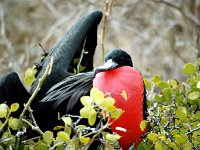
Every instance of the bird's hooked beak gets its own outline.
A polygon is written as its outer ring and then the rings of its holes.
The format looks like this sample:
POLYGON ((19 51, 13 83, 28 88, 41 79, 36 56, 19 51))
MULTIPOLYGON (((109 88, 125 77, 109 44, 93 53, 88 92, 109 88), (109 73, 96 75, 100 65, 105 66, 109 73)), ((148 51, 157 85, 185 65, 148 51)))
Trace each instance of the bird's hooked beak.
POLYGON ((95 71, 95 75, 100 72, 102 72, 114 69, 120 66, 119 65, 119 64, 115 62, 111 59, 107 60, 109 61, 105 61, 107 62, 103 65, 95 68, 94 73, 95 71))

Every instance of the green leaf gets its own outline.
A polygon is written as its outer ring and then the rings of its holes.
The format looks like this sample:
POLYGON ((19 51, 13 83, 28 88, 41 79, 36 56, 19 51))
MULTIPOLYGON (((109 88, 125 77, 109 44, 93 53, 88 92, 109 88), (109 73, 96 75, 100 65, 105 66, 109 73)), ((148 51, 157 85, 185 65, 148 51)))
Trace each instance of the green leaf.
POLYGON ((110 97, 106 97, 108 98, 104 98, 104 99, 100 105, 101 106, 106 109, 109 107, 113 106, 115 103, 115 99, 110 97))
POLYGON ((57 137, 63 141, 68 142, 70 142, 70 137, 67 133, 63 131, 59 131, 57 134, 57 137))
POLYGON ((91 113, 88 119, 88 122, 90 126, 93 126, 96 121, 97 113, 96 111, 95 111, 91 113))
POLYGON ((170 87, 169 86, 169 83, 168 83, 164 81, 160 81, 158 84, 159 87, 163 89, 166 88, 170 87))
POLYGON ((166 142, 166 136, 163 134, 164 128, 163 126, 160 126, 161 129, 163 129, 162 134, 157 137, 161 140, 161 141, 166 142))
POLYGON ((80 58, 77 58, 73 59, 73 64, 76 65, 80 60, 80 58))
POLYGON ((33 84, 31 83, 33 83, 35 79, 35 74, 37 73, 37 69, 36 71, 35 66, 31 67, 33 68, 29 68, 25 71, 24 82, 25 84, 29 86, 33 84))
POLYGON ((158 141, 157 140, 158 135, 155 133, 149 133, 147 136, 148 139, 154 142, 158 141))
POLYGON ((187 117, 187 111, 185 107, 178 107, 176 112, 176 116, 181 120, 185 120, 187 117))
POLYGON ((8 112, 8 106, 5 104, 0 104, 0 118, 5 118, 8 112))
POLYGON ((11 112, 14 112, 18 110, 19 106, 19 104, 17 103, 13 103, 11 106, 11 112))
POLYGON ((161 138, 163 134, 164 135, 165 135, 165 131, 163 126, 159 126, 161 135, 160 136, 159 134, 159 138, 161 138))
POLYGON ((185 143, 187 144, 183 144, 185 145, 183 146, 185 150, 192 150, 193 146, 193 144, 189 142, 185 143))
POLYGON ((198 58, 197 60, 199 67, 200 65, 200 58, 198 58))
POLYGON ((113 106, 109 106, 106 110, 106 112, 110 113, 115 111, 117 108, 116 107, 112 105, 113 106))
POLYGON ((171 92, 172 92, 171 88, 164 88, 162 91, 163 95, 166 97, 171 97, 171 92))
POLYGON ((195 65, 191 63, 188 63, 184 65, 182 71, 186 74, 191 75, 189 74, 193 74, 197 72, 197 69, 195 65))
POLYGON ((172 99, 172 95, 171 97, 172 91, 172 89, 170 88, 164 88, 162 91, 164 98, 164 99, 167 104, 171 104, 173 102, 172 99))
POLYGON ((148 122, 147 120, 143 120, 142 122, 141 120, 140 127, 141 131, 145 131, 143 130, 145 129, 148 122))
POLYGON ((200 119, 200 111, 197 111, 195 115, 196 118, 200 119))
POLYGON ((168 118, 163 118, 165 117, 161 118, 160 123, 162 125, 164 125, 168 120, 168 118))
POLYGON ((93 108, 92 106, 87 106, 83 107, 80 111, 80 114, 82 117, 87 119, 88 117, 89 119, 90 114, 94 112, 96 112, 93 108))
POLYGON ((159 81, 160 82, 161 79, 160 76, 156 75, 158 76, 154 76, 152 79, 152 80, 156 85, 159 81))
POLYGON ((66 127, 67 126, 70 126, 71 128, 72 123, 72 119, 69 117, 63 117, 61 118, 64 122, 66 127))
POLYGON ((81 143, 86 144, 90 141, 90 138, 88 137, 81 137, 80 140, 81 143))
POLYGON ((53 128, 54 131, 64 129, 64 126, 57 126, 53 128))
POLYGON ((43 139, 45 142, 46 143, 49 145, 50 144, 55 140, 53 134, 53 132, 49 131, 45 131, 43 135, 43 139))
POLYGON ((79 70, 79 72, 83 72, 85 70, 85 66, 80 65, 79 70))
POLYGON ((200 88, 200 81, 196 83, 198 84, 196 85, 199 90, 200 88))
POLYGON ((156 142, 155 145, 155 150, 168 150, 163 148, 166 146, 161 142, 156 142))
POLYGON ((192 138, 195 139, 197 138, 199 133, 197 132, 199 131, 194 131, 192 135, 192 138))
POLYGON ((17 118, 10 118, 8 122, 8 126, 14 130, 17 130, 19 126, 19 119, 17 118))
POLYGON ((87 128, 87 126, 83 125, 77 125, 77 132, 83 132, 81 131, 87 128))
MULTIPOLYGON (((77 150, 76 146, 80 145, 75 141, 79 141, 77 140, 72 142, 71 142, 67 144, 67 145, 60 149, 58 150, 77 150)), ((56 148, 56 150, 57 150, 57 149, 56 148)))
POLYGON ((151 84, 149 80, 145 79, 144 78, 145 89, 147 90, 151 90, 151 84))
POLYGON ((170 81, 172 88, 177 88, 178 84, 176 80, 170 80, 170 81))
POLYGON ((44 143, 40 141, 39 141, 34 145, 33 150, 49 150, 48 144, 47 146, 45 143, 44 143))
POLYGON ((82 96, 80 100, 83 105, 84 106, 88 106, 92 104, 93 100, 93 98, 89 96, 82 96))
POLYGON ((193 100, 197 99, 200 95, 200 92, 193 91, 195 92, 191 92, 188 96, 189 99, 193 100))
POLYGON ((116 134, 112 134, 108 133, 107 135, 106 133, 106 139, 111 142, 114 142, 120 139, 122 137, 120 135, 116 134))
POLYGON ((178 134, 178 130, 176 129, 175 129, 171 131, 171 135, 175 135, 178 134))
POLYGON ((121 109, 116 109, 115 111, 111 113, 111 117, 115 119, 117 119, 123 114, 123 110, 121 109))
POLYGON ((66 127, 65 126, 64 131, 70 136, 72 132, 72 128, 70 127, 66 127))
POLYGON ((180 143, 187 143, 188 141, 188 136, 185 134, 181 134, 180 137, 180 143))
POLYGON ((90 91, 90 96, 93 98, 95 102, 97 102, 104 98, 104 93, 97 88, 93 87, 90 91))
POLYGON ((178 143, 184 144, 188 142, 188 136, 184 134, 179 135, 178 133, 177 135, 173 136, 175 137, 175 141, 180 142, 178 143))
POLYGON ((164 102, 164 96, 162 95, 157 95, 156 93, 155 98, 155 100, 158 102, 164 102))
POLYGON ((200 74, 197 74, 196 76, 196 80, 199 81, 200 81, 200 74))
MULTIPOLYGON (((62 140, 58 137, 57 136, 53 143, 55 145, 56 144, 58 146, 62 146, 63 144, 63 140, 62 140)), ((64 149, 64 148, 63 147, 63 149, 64 149)))

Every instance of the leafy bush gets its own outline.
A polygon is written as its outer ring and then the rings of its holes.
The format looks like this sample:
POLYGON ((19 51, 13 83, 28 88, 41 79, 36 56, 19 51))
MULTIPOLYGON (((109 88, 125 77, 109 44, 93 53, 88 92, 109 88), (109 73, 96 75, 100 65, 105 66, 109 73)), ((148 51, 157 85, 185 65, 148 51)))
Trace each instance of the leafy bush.
POLYGON ((166 81, 161 80, 160 76, 154 76, 149 80, 145 79, 144 81, 146 86, 148 99, 148 107, 149 115, 148 119, 150 127, 150 129, 147 136, 144 140, 142 144, 137 149, 145 149, 147 148, 159 150, 165 150, 172 149, 176 150, 183 149, 187 149, 187 150, 200 148, 200 110, 199 106, 200 102, 200 73, 199 75, 200 58, 198 61, 198 66, 191 63, 184 64, 182 71, 189 77, 186 81, 181 83, 173 79, 166 81))
MULTIPOLYGON (((172 149, 176 150, 187 149, 187 150, 200 148, 200 110, 199 106, 200 102, 200 76, 199 72, 200 60, 198 60, 198 66, 191 63, 184 64, 182 71, 189 77, 186 81, 181 83, 173 79, 166 81, 162 80, 160 76, 155 76, 150 79, 144 79, 144 81, 146 88, 148 100, 147 102, 149 115, 146 120, 142 121, 140 126, 143 131, 144 127, 148 128, 147 134, 143 135, 143 142, 136 148, 140 150, 147 149, 165 150, 172 149)), ((120 137, 119 135, 110 133, 106 131, 115 119, 116 120, 123 112, 123 110, 116 108, 114 105, 115 100, 110 97, 104 98, 104 94, 97 89, 93 88, 90 93, 90 96, 83 96, 80 100, 84 107, 80 111, 80 116, 76 116, 66 115, 60 118, 64 121, 64 126, 55 127, 56 130, 59 130, 55 136, 53 131, 46 131, 36 138, 23 140, 18 137, 23 137, 27 130, 31 130, 29 127, 38 131, 38 127, 34 122, 34 118, 31 120, 26 120, 24 117, 22 121, 20 119, 12 117, 19 107, 23 107, 15 103, 10 106, 4 104, 0 104, 0 130, 1 134, 0 145, 0 149, 13 149, 17 147, 23 149, 28 149, 32 150, 39 149, 56 149, 60 150, 65 148, 70 149, 87 149, 95 139, 98 137, 103 146, 112 149, 118 145, 117 141, 120 137), (83 118, 87 119, 89 125, 81 125, 80 122, 83 118), (99 124, 94 129, 93 125, 95 124, 99 124)), ((124 90, 121 95, 126 99, 126 93, 124 90)), ((101 145, 99 148, 104 149, 101 145)), ((31 113, 30 108, 28 113, 31 113)))

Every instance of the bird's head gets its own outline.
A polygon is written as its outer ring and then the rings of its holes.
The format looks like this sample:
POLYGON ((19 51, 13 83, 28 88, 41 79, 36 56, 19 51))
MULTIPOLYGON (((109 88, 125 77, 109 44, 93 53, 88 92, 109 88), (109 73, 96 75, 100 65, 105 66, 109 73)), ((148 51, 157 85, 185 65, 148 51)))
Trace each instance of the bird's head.
POLYGON ((105 60, 105 64, 102 66, 96 67, 94 73, 95 71, 95 75, 100 72, 111 70, 119 67, 125 66, 129 66, 133 67, 132 59, 131 59, 130 55, 126 52, 120 49, 116 49, 111 51, 106 55, 105 60))

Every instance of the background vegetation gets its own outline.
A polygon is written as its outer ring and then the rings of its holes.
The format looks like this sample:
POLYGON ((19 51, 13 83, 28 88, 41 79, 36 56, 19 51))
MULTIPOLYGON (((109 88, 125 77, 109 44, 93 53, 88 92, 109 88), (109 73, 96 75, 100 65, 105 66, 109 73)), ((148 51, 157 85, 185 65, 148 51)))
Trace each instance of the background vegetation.
MULTIPOLYGON (((200 32, 200 0, 117 0, 113 0, 112 10, 107 20, 105 33, 105 50, 107 51, 116 48, 122 48, 130 53, 134 61, 135 66, 140 70, 143 75, 147 77, 152 75, 159 74, 165 79, 174 78, 182 80, 186 77, 180 73, 182 65, 187 62, 194 62, 199 55, 200 45, 200 40, 199 36, 200 32)), ((19 73, 22 80, 26 68, 31 66, 40 59, 40 54, 43 52, 39 46, 39 42, 47 52, 78 19, 87 12, 98 9, 104 11, 105 4, 105 0, 66 0, 20 0, 16 1, 12 0, 0 0, 0 49, 0 76, 10 71, 15 71, 19 73)), ((103 63, 99 57, 101 52, 100 39, 99 38, 95 58, 95 66, 103 63)), ((99 27, 99 37, 101 36, 101 32, 103 20, 99 27)))

